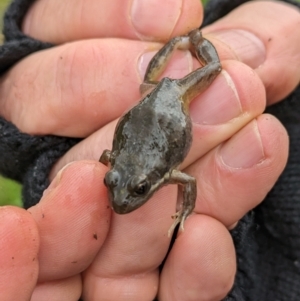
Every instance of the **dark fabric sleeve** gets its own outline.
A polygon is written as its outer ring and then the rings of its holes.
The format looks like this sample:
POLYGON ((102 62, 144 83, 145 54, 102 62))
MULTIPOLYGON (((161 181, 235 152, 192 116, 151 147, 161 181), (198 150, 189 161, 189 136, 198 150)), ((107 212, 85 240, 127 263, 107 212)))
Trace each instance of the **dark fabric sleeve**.
MULTIPOLYGON (((299 86, 287 99, 269 108, 268 112, 275 115, 284 125, 289 133, 290 141, 290 151, 288 163, 283 173, 262 204, 247 214, 232 232, 232 236, 236 247, 238 269, 234 286, 232 290, 224 300, 229 301, 300 301, 300 172, 300 91, 299 86)), ((50 136, 32 136, 21 133, 15 126, 0 117, 0 171, 3 175, 15 179, 23 184, 23 197, 25 208, 30 207, 38 202, 44 189, 48 186, 48 176, 51 166, 71 147, 80 140, 71 138, 50 136)), ((0 47, 0 69, 2 73, 24 57, 33 52, 51 47, 53 45, 32 39, 23 34, 20 29, 23 17, 34 0, 14 0, 5 16, 4 27, 5 44, 0 47)), ((239 5, 248 1, 234 0, 211 0, 206 7, 204 25, 210 24, 226 14, 239 5)), ((294 4, 300 6, 296 1, 284 1, 294 4)))

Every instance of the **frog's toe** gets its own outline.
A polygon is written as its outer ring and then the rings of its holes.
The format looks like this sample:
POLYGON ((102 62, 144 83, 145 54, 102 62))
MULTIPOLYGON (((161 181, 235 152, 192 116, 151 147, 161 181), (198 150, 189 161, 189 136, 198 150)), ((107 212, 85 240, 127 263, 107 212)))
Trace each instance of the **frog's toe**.
POLYGON ((186 219, 186 217, 182 216, 180 223, 180 230, 183 231, 184 231, 184 223, 186 219))
MULTIPOLYGON (((181 229, 182 220, 183 216, 182 211, 180 211, 176 212, 173 216, 172 214, 172 219, 174 219, 174 221, 170 228, 168 232, 168 237, 171 237, 172 234, 177 225, 180 223, 180 227, 181 229)), ((182 228, 181 230, 183 230, 182 228)), ((183 225, 182 226, 183 228, 183 225)))

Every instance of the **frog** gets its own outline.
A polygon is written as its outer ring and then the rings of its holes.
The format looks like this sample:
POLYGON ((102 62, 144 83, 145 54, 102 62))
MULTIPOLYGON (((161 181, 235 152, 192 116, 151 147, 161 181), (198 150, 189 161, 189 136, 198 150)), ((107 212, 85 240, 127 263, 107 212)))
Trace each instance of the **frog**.
POLYGON ((200 29, 194 29, 185 35, 177 36, 169 40, 154 56, 149 63, 145 73, 144 80, 140 87, 142 99, 119 119, 115 129, 111 150, 104 150, 99 161, 109 167, 104 179, 104 183, 108 190, 108 196, 111 208, 118 214, 127 214, 139 208, 144 204, 162 187, 169 184, 182 185, 183 198, 178 198, 177 205, 177 212, 172 216, 174 221, 168 232, 169 237, 178 225, 183 232, 185 220, 194 211, 197 194, 197 188, 196 179, 192 176, 180 171, 179 167, 186 157, 191 147, 192 141, 192 123, 189 112, 190 102, 199 94, 211 85, 222 69, 218 54, 214 46, 209 40, 204 38, 200 29), (180 79, 174 79, 167 77, 158 80, 176 49, 189 50, 194 54, 201 64, 199 68, 180 79))

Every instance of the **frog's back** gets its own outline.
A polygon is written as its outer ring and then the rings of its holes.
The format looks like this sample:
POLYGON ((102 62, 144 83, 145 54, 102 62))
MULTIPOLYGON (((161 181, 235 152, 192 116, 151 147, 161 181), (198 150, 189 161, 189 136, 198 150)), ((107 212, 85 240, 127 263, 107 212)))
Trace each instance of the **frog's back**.
POLYGON ((154 170, 158 173, 163 174, 178 166, 183 160, 189 150, 192 140, 190 117, 186 111, 181 98, 181 91, 174 81, 168 78, 164 78, 155 89, 121 119, 116 130, 113 148, 113 152, 116 152, 118 157, 122 158, 122 153, 126 155, 126 160, 136 161, 131 164, 144 164, 144 168, 148 170, 154 170))

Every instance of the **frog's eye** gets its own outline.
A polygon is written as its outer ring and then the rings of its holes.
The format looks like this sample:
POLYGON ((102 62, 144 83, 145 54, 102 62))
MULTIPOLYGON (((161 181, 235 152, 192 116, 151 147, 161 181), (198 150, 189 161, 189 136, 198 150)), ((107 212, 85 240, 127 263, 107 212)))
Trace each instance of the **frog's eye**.
POLYGON ((141 177, 137 178, 138 177, 133 177, 135 178, 132 178, 128 186, 128 189, 130 193, 134 196, 142 196, 146 194, 149 190, 150 188, 150 184, 145 178, 141 179, 141 177))
POLYGON ((119 173, 113 170, 111 170, 107 172, 104 178, 104 182, 105 186, 113 188, 117 186, 119 181, 119 173))
POLYGON ((134 188, 134 192, 135 194, 140 196, 146 194, 148 192, 149 188, 148 182, 146 181, 140 183, 134 188))

